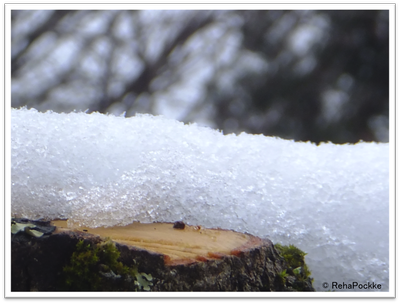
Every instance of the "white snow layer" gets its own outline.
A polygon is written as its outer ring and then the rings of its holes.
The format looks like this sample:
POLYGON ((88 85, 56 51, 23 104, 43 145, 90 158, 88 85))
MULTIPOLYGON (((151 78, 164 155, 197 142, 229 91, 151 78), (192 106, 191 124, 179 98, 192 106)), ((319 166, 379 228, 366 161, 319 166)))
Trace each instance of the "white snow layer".
POLYGON ((69 218, 72 224, 94 227, 130 224, 134 221, 147 222, 159 221, 170 222, 181 220, 189 224, 223 228, 246 232, 284 244, 294 244, 308 253, 306 260, 315 279, 314 285, 317 290, 327 290, 322 287, 323 282, 382 284, 381 291, 388 291, 389 205, 389 144, 377 143, 364 143, 339 145, 328 143, 317 145, 309 143, 251 134, 225 135, 217 131, 194 124, 189 125, 159 116, 144 115, 128 118, 92 113, 57 114, 53 112, 41 113, 33 109, 12 109, 12 216, 35 219, 69 218))

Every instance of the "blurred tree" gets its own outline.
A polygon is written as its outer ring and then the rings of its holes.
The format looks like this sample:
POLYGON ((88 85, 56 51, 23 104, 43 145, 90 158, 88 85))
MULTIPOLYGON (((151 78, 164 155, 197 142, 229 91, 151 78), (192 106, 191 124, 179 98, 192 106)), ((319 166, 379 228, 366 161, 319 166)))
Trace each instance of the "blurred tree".
MULTIPOLYGON (((229 127, 234 120, 243 129, 251 133, 261 133, 299 140, 317 142, 330 140, 337 143, 379 140, 388 141, 387 135, 377 139, 375 128, 388 127, 389 99, 389 62, 388 13, 380 11, 317 11, 313 12, 293 11, 280 12, 274 11, 238 12, 244 20, 241 30, 243 34, 243 47, 255 53, 268 63, 267 68, 261 72, 240 75, 236 80, 236 85, 234 90, 221 94, 221 89, 210 86, 209 93, 215 96, 215 120, 219 128, 229 127), (241 111, 236 111, 235 104, 241 104, 241 111)), ((237 124, 233 124, 234 131, 237 124)))
POLYGON ((111 111, 110 106, 117 104, 126 111, 136 101, 138 111, 153 113, 152 102, 145 97, 152 94, 151 84, 163 73, 173 69, 169 62, 171 52, 177 49, 195 33, 212 21, 211 15, 191 13, 182 15, 180 19, 172 20, 176 14, 166 13, 163 19, 157 20, 157 15, 153 15, 150 10, 148 14, 136 11, 13 11, 13 21, 12 61, 13 96, 12 105, 16 107, 23 105, 33 106, 41 110, 52 109, 58 111, 70 111, 74 109, 104 112, 111 111), (161 30, 167 30, 167 35, 156 33, 161 30), (146 102, 139 101, 144 98, 146 102), (173 26, 174 31, 169 30, 173 26))
POLYGON ((138 113, 162 114, 186 122, 197 122, 221 129, 226 133, 244 131, 300 140, 344 142, 371 141, 388 141, 389 83, 389 22, 388 11, 137 11, 17 11, 12 11, 12 107, 27 105, 42 111, 50 109, 57 111, 87 110, 119 114, 125 111, 127 117, 138 113))

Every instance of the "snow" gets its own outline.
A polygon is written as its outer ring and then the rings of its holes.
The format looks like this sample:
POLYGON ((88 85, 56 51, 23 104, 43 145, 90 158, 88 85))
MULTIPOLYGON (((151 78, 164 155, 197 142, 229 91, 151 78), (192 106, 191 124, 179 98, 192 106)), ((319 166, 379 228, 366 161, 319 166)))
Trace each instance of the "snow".
POLYGON ((11 123, 12 127, 12 216, 36 219, 69 218, 72 225, 99 226, 126 225, 134 221, 147 222, 159 221, 170 222, 181 220, 188 224, 231 229, 271 239, 274 243, 293 244, 308 253, 306 260, 315 279, 314 285, 317 290, 327 290, 322 287, 322 282, 359 283, 375 282, 382 285, 381 291, 388 291, 389 277, 389 143, 364 143, 339 145, 328 143, 317 145, 310 143, 249 134, 225 135, 218 131, 193 124, 187 125, 161 116, 139 115, 129 118, 111 115, 78 113, 62 114, 51 112, 41 113, 33 109, 12 109, 11 123))

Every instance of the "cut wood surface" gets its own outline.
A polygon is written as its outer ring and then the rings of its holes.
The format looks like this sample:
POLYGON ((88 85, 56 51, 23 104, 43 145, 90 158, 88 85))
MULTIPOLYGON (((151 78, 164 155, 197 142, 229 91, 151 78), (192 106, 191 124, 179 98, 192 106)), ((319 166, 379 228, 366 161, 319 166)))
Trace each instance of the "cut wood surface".
POLYGON ((170 223, 153 223, 149 224, 135 223, 125 226, 101 228, 78 227, 74 228, 68 227, 68 222, 60 220, 48 221, 34 221, 27 219, 13 219, 12 224, 15 229, 12 235, 12 291, 293 291, 297 290, 313 291, 311 278, 302 278, 295 274, 283 257, 278 253, 271 241, 244 233, 220 229, 208 229, 198 226, 186 225, 182 222, 170 223), (31 229, 40 232, 33 235, 31 229))
POLYGON ((125 226, 121 226, 93 228, 85 227, 73 228, 69 228, 67 221, 58 220, 50 223, 57 227, 55 233, 59 233, 68 230, 80 231, 103 237, 108 237, 117 243, 133 246, 164 255, 166 265, 173 265, 191 263, 197 261, 205 261, 211 259, 219 259, 227 255, 237 255, 243 250, 260 246, 263 240, 252 235, 221 229, 205 229, 200 226, 194 226, 186 225, 180 222, 180 228, 174 228, 174 223, 135 223, 125 226))

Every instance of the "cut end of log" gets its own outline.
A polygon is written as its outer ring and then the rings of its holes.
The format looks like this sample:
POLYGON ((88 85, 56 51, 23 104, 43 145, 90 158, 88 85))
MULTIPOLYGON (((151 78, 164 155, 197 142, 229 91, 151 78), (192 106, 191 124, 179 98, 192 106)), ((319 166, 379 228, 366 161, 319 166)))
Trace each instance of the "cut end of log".
POLYGON ((168 223, 153 223, 149 224, 139 223, 135 223, 125 226, 104 227, 97 228, 81 227, 74 229, 69 229, 67 221, 57 220, 50 223, 57 227, 55 233, 60 233, 67 230, 79 231, 99 236, 103 238, 109 238, 118 243, 131 246, 164 255, 164 261, 166 265, 184 265, 199 262, 203 262, 214 259, 221 259, 226 256, 231 255, 240 256, 243 252, 262 245, 264 241, 260 238, 247 234, 221 229, 206 229, 199 226, 193 226, 187 225, 182 222, 168 223))
POLYGON ((275 248, 271 241, 244 233, 221 229, 210 229, 188 225, 182 222, 145 224, 135 223, 125 226, 98 228, 81 227, 71 228, 65 220, 55 220, 51 222, 34 221, 27 219, 13 219, 12 224, 12 291, 179 291, 314 291, 311 278, 304 275, 306 269, 304 264, 303 271, 298 272, 298 266, 295 270, 275 248), (26 227, 38 230, 42 235, 28 233, 26 227))

